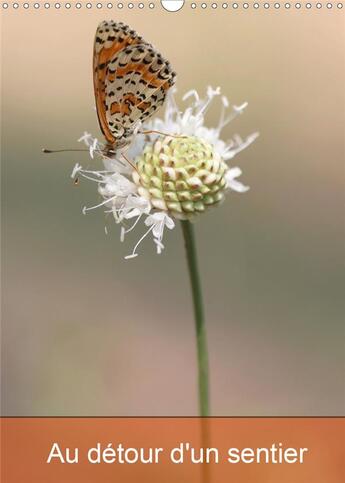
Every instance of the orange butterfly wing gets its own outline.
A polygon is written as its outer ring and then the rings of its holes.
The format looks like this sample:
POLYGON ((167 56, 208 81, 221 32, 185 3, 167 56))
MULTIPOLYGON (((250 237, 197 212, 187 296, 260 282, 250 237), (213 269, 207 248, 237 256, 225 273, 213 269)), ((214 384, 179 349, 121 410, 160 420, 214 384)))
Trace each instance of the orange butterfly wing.
POLYGON ((100 127, 108 143, 113 146, 124 145, 129 142, 135 130, 135 126, 152 116, 164 102, 167 90, 174 84, 176 75, 173 71, 169 62, 162 57, 150 44, 146 42, 133 30, 129 26, 111 21, 104 21, 97 28, 94 46, 94 61, 93 65, 95 100, 100 127))
POLYGON ((94 89, 97 113, 100 127, 108 143, 112 144, 116 141, 109 128, 106 116, 106 69, 109 62, 120 51, 128 46, 143 42, 142 38, 133 30, 121 23, 116 23, 112 21, 103 21, 97 28, 94 44, 93 62, 94 84, 94 89))

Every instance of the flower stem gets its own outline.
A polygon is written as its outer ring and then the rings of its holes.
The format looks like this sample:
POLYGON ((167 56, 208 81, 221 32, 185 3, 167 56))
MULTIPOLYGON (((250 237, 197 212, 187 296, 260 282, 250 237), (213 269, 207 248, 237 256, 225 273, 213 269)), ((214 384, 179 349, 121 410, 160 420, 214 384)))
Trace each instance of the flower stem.
POLYGON ((201 417, 209 416, 209 380, 208 357, 206 332, 202 292, 197 260, 196 246, 193 226, 189 220, 181 222, 185 245, 188 267, 193 298, 195 324, 196 328, 197 344, 198 374, 199 402, 199 409, 201 417))

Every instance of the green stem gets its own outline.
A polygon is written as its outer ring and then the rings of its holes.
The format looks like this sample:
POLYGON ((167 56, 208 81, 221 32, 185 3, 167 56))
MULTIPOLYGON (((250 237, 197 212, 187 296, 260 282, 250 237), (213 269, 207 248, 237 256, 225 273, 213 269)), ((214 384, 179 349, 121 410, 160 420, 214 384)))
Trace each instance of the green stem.
POLYGON ((199 398, 199 404, 200 416, 204 417, 209 415, 209 379, 207 342, 202 292, 197 260, 196 246, 193 226, 190 221, 181 221, 182 228, 185 244, 191 286, 192 290, 197 341, 198 376, 199 398))

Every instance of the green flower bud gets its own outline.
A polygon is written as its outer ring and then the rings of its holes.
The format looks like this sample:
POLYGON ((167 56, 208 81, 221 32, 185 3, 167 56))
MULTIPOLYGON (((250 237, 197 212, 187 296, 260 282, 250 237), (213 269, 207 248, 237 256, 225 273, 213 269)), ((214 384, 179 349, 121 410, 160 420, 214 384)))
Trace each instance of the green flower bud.
POLYGON ((226 184, 225 175, 228 167, 211 145, 201 139, 194 137, 172 137, 166 136, 158 138, 154 143, 146 146, 143 153, 136 161, 136 169, 133 173, 133 180, 137 184, 139 195, 149 200, 154 208, 168 212, 171 216, 181 219, 189 219, 205 211, 207 207, 216 205, 223 200, 226 184))

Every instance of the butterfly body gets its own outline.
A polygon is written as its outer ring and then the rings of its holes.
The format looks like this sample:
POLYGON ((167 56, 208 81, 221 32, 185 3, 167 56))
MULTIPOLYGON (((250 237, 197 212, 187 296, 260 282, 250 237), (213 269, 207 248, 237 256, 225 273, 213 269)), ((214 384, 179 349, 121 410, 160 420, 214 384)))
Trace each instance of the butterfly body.
POLYGON ((169 62, 150 44, 127 25, 110 21, 104 21, 97 28, 94 45, 93 65, 94 87, 96 106, 100 127, 106 140, 106 151, 114 152, 129 145, 131 141, 143 122, 150 118, 163 104, 168 89, 174 84, 176 75, 173 71, 169 62))

